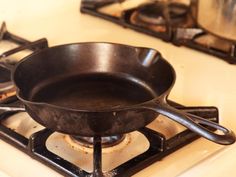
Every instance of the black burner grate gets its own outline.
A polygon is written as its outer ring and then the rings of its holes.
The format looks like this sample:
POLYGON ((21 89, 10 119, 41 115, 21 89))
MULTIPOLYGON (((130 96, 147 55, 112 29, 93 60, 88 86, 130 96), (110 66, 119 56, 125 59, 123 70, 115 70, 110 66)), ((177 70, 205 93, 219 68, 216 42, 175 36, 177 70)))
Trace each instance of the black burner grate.
MULTIPOLYGON (((34 51, 40 50, 48 47, 48 43, 46 39, 44 38, 38 40, 33 42, 31 42, 16 35, 12 33, 10 33, 7 29, 6 24, 7 23, 3 22, 0 28, 0 41, 5 40, 12 42, 16 44, 20 45, 20 46, 5 52, 1 54, 0 53, 0 58, 1 60, 11 55, 21 51, 27 49, 34 51)), ((10 63, 6 63, 4 64, 8 64, 10 63)))
MULTIPOLYGON (((45 164, 66 176, 81 177, 86 177, 90 176, 99 177, 104 175, 101 169, 102 164, 101 149, 101 137, 95 137, 94 146, 94 173, 89 173, 83 170, 79 167, 65 160, 47 149, 46 142, 49 136, 54 132, 48 129, 44 129, 35 133, 31 135, 29 139, 19 134, 3 125, 2 122, 7 119, 11 115, 17 113, 16 111, 2 111, 0 115, 0 137, 4 140, 26 153, 32 157, 45 164)), ((189 130, 185 130, 177 134, 170 139, 166 139, 165 136, 151 129, 145 127, 137 131, 144 135, 148 140, 150 144, 149 149, 145 152, 124 163, 112 170, 106 173, 112 176, 118 177, 125 176, 125 177, 130 176, 134 174, 175 151, 184 146, 197 139, 199 136, 189 130)), ((177 104, 173 102, 169 101, 169 104, 177 108, 215 122, 218 122, 218 112, 217 108, 213 107, 184 107, 177 104)), ((16 97, 12 97, 2 102, 1 107, 17 107, 21 106, 21 104, 16 97)))

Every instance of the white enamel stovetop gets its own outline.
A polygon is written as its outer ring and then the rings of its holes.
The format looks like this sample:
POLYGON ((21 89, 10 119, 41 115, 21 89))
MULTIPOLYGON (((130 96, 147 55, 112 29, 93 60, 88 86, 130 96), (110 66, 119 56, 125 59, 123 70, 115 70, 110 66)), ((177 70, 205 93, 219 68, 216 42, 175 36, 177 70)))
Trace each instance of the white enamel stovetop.
MULTIPOLYGON (((0 0, 0 21, 6 21, 9 30, 18 35, 30 40, 35 40, 44 37, 48 39, 50 46, 67 43, 90 41, 103 41, 121 43, 139 46, 151 47, 159 50, 162 54, 175 68, 177 75, 177 81, 171 93, 170 98, 180 103, 187 105, 215 106, 219 108, 220 112, 220 123, 223 125, 232 129, 236 132, 236 111, 235 107, 236 97, 236 67, 214 57, 183 47, 176 47, 155 38, 126 29, 98 18, 87 15, 80 15, 79 8, 80 1, 73 0, 43 0, 39 1, 33 0, 23 0, 19 1, 15 0, 0 0)), ((196 141, 136 174, 135 177, 190 177, 201 177, 205 176, 209 177, 236 176, 236 144, 229 146, 220 146, 201 138, 196 141)), ((4 173, 13 177, 43 177, 59 177, 61 175, 40 163, 32 159, 23 153, 6 143, 0 140, 0 177, 4 173)))

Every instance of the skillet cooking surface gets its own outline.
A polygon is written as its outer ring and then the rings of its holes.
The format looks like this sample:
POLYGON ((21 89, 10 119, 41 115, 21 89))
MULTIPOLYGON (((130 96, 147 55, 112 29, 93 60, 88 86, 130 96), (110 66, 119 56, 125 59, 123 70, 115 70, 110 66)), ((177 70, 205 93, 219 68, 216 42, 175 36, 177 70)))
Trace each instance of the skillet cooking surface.
POLYGON ((89 75, 80 75, 72 77, 65 78, 58 81, 50 81, 40 84, 41 86, 34 91, 31 95, 31 100, 37 102, 43 102, 59 106, 76 109, 85 110, 99 110, 111 108, 115 108, 133 105, 141 103, 152 99, 158 95, 155 92, 143 83, 134 79, 126 78, 124 77, 106 74, 91 74, 89 75))

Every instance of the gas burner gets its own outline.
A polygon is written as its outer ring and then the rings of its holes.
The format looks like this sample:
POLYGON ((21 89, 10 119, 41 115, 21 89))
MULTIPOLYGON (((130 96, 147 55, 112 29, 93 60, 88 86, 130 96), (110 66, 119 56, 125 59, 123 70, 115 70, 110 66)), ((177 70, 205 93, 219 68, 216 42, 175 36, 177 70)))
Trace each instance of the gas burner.
MULTIPOLYGON (((187 129, 181 129, 172 136, 171 137, 167 137, 163 134, 156 131, 156 124, 153 125, 154 129, 146 127, 136 131, 126 134, 124 140, 114 146, 110 147, 102 148, 101 137, 95 137, 95 141, 93 141, 93 148, 81 146, 74 142, 70 135, 67 135, 52 131, 41 126, 32 119, 24 112, 19 113, 11 109, 6 109, 6 111, 0 112, 0 137, 37 160, 40 161, 64 175, 76 177, 77 176, 83 177, 92 176, 112 176, 116 177, 121 176, 131 176, 155 162, 197 139, 199 136, 187 129), (24 116, 17 117, 17 114, 20 114, 24 116), (21 126, 25 124, 25 129, 21 126), (86 164, 91 165, 86 168, 86 164)), ((218 122, 218 110, 214 107, 184 107, 173 102, 167 101, 173 106, 184 111, 203 117, 214 122, 218 122)), ((22 106, 18 100, 14 99, 3 102, 1 106, 10 108, 22 106)), ((123 137, 121 135, 118 139, 123 137)))
POLYGON ((188 11, 188 7, 186 5, 178 3, 172 2, 173 3, 161 2, 156 2, 154 3, 149 3, 141 5, 138 9, 131 12, 130 18, 130 22, 135 25, 147 28, 153 31, 155 31, 161 33, 166 32, 170 25, 171 26, 175 26, 185 22, 187 20, 187 16, 186 15, 188 11))
POLYGON ((146 4, 140 7, 137 11, 137 18, 141 21, 148 24, 155 25, 165 25, 166 23, 165 17, 163 9, 164 3, 159 2, 157 3, 152 3, 146 4))
MULTIPOLYGON (((103 148, 106 148, 114 146, 120 143, 125 139, 125 135, 115 135, 117 136, 113 136, 103 137, 101 139, 101 143, 103 148)), ((70 136, 73 142, 77 143, 82 146, 90 148, 94 147, 93 146, 93 142, 94 138, 92 137, 84 137, 72 135, 73 136, 70 136)))
POLYGON ((186 16, 189 11, 189 9, 187 5, 181 3, 171 2, 168 4, 168 8, 170 15, 171 18, 181 18, 186 16))
POLYGON ((161 2, 157 2, 155 3, 151 3, 140 6, 137 11, 137 18, 145 23, 153 25, 167 25, 167 23, 170 23, 172 25, 179 23, 184 20, 185 20, 186 15, 188 12, 188 8, 186 5, 178 3, 172 2, 173 3, 161 2))

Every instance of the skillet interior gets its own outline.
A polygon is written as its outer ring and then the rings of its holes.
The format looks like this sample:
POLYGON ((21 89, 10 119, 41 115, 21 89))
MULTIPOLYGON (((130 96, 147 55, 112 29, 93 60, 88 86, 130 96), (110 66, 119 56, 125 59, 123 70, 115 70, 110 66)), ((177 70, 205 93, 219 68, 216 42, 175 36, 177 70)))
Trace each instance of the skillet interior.
POLYGON ((152 99, 157 97, 157 93, 156 93, 144 83, 139 82, 135 79, 130 79, 130 77, 122 77, 114 74, 108 73, 96 73, 94 74, 84 74, 63 79, 59 81, 47 82, 44 83, 33 92, 35 93, 31 93, 31 100, 35 102, 43 102, 59 106, 83 110, 87 110, 91 109, 96 110, 104 110, 104 109, 125 107, 141 103, 152 99))
POLYGON ((12 78, 20 91, 20 96, 24 99, 28 101, 50 103, 48 104, 81 110, 100 110, 112 108, 122 108, 147 101, 159 96, 166 91, 172 86, 174 79, 173 69, 165 60, 161 59, 160 54, 151 49, 143 48, 137 48, 124 45, 105 43, 84 43, 80 44, 73 44, 53 47, 41 51, 28 57, 18 64, 12 78), (155 54, 150 57, 150 51, 155 54))

